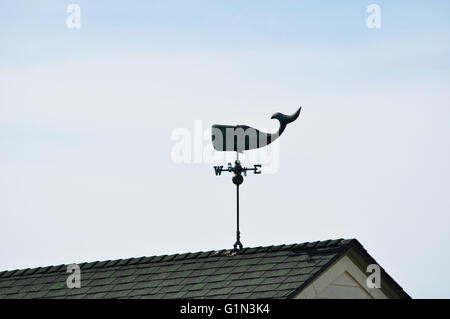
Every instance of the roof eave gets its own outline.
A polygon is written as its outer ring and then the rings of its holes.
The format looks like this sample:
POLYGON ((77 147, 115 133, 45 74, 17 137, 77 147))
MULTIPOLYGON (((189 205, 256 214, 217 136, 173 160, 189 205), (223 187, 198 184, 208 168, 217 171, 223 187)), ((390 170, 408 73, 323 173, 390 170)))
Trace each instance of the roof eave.
MULTIPOLYGON (((287 297, 289 300, 294 298, 320 276, 336 262, 346 255, 365 273, 368 264, 378 264, 373 257, 369 255, 360 242, 356 239, 352 239, 347 245, 323 267, 313 276, 306 281, 298 288, 292 292, 287 297)), ((412 299, 395 280, 380 266, 381 275, 385 284, 380 288, 387 297, 395 299, 412 299)))

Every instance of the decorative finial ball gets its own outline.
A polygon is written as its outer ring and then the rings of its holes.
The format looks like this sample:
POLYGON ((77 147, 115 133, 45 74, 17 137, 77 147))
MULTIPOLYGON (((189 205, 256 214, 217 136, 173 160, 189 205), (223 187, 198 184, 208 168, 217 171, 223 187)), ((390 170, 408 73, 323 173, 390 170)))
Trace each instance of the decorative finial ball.
POLYGON ((242 184, 242 183, 244 179, 242 175, 236 175, 232 178, 232 182, 236 185, 238 185, 242 184))

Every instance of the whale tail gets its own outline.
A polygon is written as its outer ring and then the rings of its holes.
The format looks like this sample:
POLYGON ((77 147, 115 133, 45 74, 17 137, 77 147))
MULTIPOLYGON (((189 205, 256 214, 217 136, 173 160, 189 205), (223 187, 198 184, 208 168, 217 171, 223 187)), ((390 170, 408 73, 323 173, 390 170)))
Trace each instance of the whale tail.
POLYGON ((290 115, 287 115, 280 113, 279 112, 272 115, 271 119, 278 119, 280 123, 280 128, 278 132, 279 136, 282 133, 288 124, 296 120, 298 117, 301 111, 301 106, 296 112, 290 115))

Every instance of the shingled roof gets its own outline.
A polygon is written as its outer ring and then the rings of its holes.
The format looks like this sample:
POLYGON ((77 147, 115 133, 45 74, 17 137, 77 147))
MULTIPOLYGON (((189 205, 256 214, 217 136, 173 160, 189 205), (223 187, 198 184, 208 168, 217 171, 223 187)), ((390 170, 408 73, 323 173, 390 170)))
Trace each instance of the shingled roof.
POLYGON ((229 250, 225 250, 168 255, 93 262, 79 264, 81 271, 81 288, 68 289, 66 283, 68 276, 65 265, 0 272, 0 298, 288 298, 292 297, 353 245, 359 244, 355 239, 349 240, 339 239, 298 244, 250 248, 245 248, 236 255, 229 250))

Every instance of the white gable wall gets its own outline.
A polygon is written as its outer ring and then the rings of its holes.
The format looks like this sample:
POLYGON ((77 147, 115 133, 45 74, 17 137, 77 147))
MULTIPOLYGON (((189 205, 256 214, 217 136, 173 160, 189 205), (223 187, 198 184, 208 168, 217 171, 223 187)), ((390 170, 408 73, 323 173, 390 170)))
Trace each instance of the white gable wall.
POLYGON ((304 289, 294 298, 299 299, 311 298, 328 299, 385 299, 388 297, 379 289, 375 288, 369 289, 366 284, 367 275, 346 255, 344 255, 304 289))

